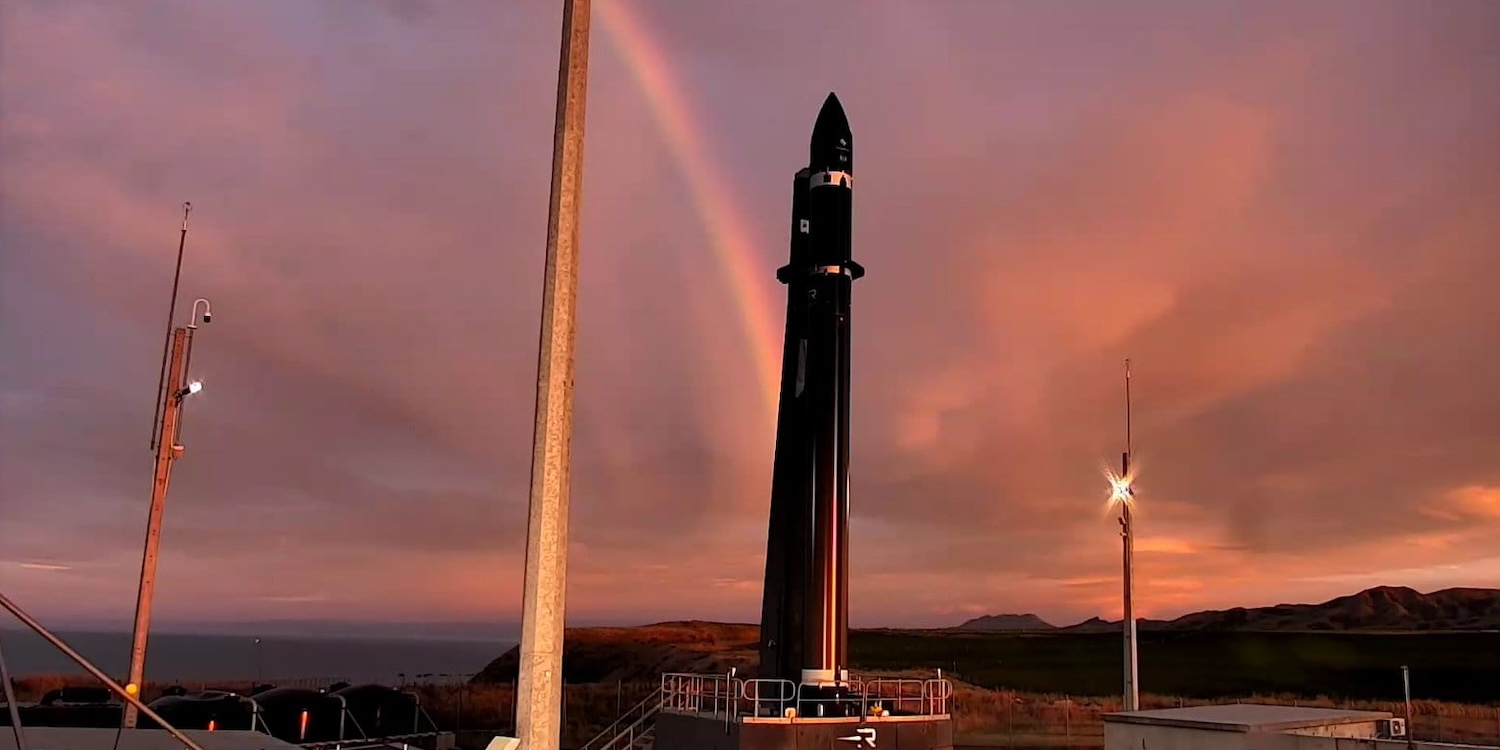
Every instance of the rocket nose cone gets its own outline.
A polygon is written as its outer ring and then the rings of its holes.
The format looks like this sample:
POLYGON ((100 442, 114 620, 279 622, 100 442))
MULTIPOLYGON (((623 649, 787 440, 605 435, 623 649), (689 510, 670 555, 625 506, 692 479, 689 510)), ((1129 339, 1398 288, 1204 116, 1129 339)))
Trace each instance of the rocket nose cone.
POLYGON ((833 168, 852 172, 852 136, 846 114, 835 93, 830 93, 823 104, 814 126, 810 146, 810 165, 815 171, 820 168, 833 168))
POLYGON ((823 131, 834 131, 846 134, 849 130, 849 124, 844 110, 836 94, 831 92, 824 101, 816 121, 814 132, 823 131))

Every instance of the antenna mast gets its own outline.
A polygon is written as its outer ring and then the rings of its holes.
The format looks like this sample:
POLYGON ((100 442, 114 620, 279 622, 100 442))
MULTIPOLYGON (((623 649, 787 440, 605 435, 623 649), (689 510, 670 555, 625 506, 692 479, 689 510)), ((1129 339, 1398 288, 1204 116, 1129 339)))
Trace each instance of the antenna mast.
POLYGON ((189 202, 183 202, 184 213, 180 233, 176 264, 167 320, 161 364, 159 370, 159 386, 154 408, 150 448, 153 452, 157 449, 163 414, 164 392, 166 381, 166 372, 172 337, 172 324, 174 319, 183 258, 188 227, 188 218, 193 206, 189 202))
POLYGON ((1126 448, 1124 456, 1124 470, 1128 476, 1130 468, 1130 459, 1132 451, 1131 412, 1131 374, 1130 359, 1126 358, 1124 362, 1125 376, 1125 406, 1126 448))
POLYGON ((1123 616, 1122 621, 1125 654, 1123 707, 1126 712, 1139 710, 1139 694, 1137 628, 1133 602, 1133 554, 1134 548, 1132 506, 1134 499, 1133 479, 1131 475, 1132 441, 1131 436, 1130 359, 1126 358, 1125 363, 1126 448, 1122 458, 1122 469, 1121 482, 1127 487, 1120 503, 1121 514, 1119 520, 1121 528, 1123 561, 1123 616))

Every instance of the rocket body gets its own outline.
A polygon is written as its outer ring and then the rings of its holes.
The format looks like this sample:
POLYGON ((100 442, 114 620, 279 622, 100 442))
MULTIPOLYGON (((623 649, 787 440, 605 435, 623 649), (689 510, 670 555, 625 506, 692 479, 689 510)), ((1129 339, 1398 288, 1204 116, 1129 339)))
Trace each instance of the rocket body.
POLYGON ((788 679, 800 675, 807 586, 812 491, 807 479, 812 464, 806 427, 808 399, 802 397, 806 386, 808 276, 799 271, 808 267, 807 234, 801 230, 806 220, 806 197, 809 171, 803 168, 793 179, 790 262, 777 275, 789 287, 779 402, 763 601, 759 675, 764 678, 788 679))
POLYGON ((865 273, 852 258, 853 136, 840 103, 831 93, 819 114, 811 140, 808 166, 794 179, 793 224, 790 261, 777 275, 788 287, 788 310, 778 423, 762 623, 761 676, 833 689, 847 682, 848 646, 850 302, 853 282, 865 273))

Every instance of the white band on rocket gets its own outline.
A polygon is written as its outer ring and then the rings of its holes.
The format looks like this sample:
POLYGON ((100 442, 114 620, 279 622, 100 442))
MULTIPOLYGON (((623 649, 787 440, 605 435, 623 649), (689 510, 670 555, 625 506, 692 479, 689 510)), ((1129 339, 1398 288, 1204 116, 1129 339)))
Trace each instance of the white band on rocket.
POLYGON ((815 188, 827 186, 837 186, 852 190, 853 176, 847 172, 839 171, 826 171, 812 174, 809 178, 809 188, 815 188))

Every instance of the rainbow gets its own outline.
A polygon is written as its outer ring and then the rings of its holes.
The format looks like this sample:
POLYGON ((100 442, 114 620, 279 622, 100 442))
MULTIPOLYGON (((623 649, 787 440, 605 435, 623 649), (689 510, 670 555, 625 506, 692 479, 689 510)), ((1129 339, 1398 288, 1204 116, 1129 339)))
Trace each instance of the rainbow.
POLYGON ((739 316, 769 420, 774 420, 779 397, 781 347, 777 329, 780 317, 775 311, 768 279, 773 277, 753 251, 752 235, 723 185, 728 184, 706 145, 706 136, 697 124, 682 85, 637 12, 621 0, 605 0, 596 4, 604 29, 620 53, 630 75, 647 102, 650 113, 669 144, 668 150, 687 186, 689 197, 708 235, 710 246, 739 316))

